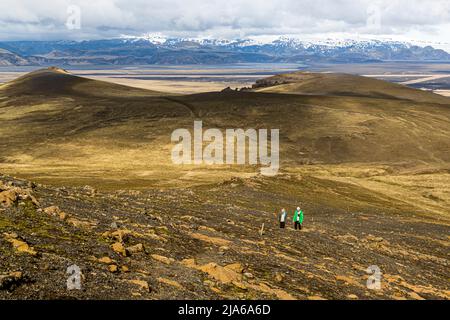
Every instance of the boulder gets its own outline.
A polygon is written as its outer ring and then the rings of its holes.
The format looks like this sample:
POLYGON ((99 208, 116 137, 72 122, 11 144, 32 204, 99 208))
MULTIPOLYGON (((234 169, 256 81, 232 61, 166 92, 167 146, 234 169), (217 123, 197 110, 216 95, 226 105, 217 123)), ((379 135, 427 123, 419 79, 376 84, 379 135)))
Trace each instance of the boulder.
POLYGON ((29 254, 33 256, 37 256, 37 252, 30 246, 24 241, 18 237, 18 235, 14 233, 4 233, 5 240, 11 243, 14 249, 19 253, 24 253, 29 254))
POLYGON ((379 242, 377 243, 385 241, 382 237, 379 237, 369 234, 366 238, 367 241, 375 242, 379 242))
POLYGON ((244 269, 244 267, 239 263, 235 263, 227 265, 223 268, 226 268, 234 271, 238 273, 243 273, 244 269))
POLYGON ((233 88, 232 90, 231 87, 227 87, 225 88, 222 90, 221 89, 221 93, 229 93, 234 92, 233 88))
POLYGON ((121 242, 115 242, 111 247, 113 251, 123 256, 127 256, 127 252, 124 246, 121 242))
POLYGON ((181 262, 181 264, 189 268, 196 268, 196 263, 195 259, 183 259, 181 262))
POLYGON ((8 207, 12 206, 13 204, 17 203, 17 202, 19 198, 19 194, 16 190, 12 189, 8 190, 7 190, 0 192, 0 202, 3 206, 8 207))
POLYGON ((232 281, 232 284, 236 287, 242 290, 248 290, 248 286, 245 284, 239 281, 232 281))
POLYGON ((112 273, 114 273, 118 272, 118 266, 113 264, 108 266, 108 270, 112 273))
POLYGON ((91 229, 96 225, 96 222, 94 221, 90 221, 77 219, 73 217, 71 217, 66 219, 66 222, 77 228, 82 229, 90 230, 91 229))
POLYGON ((276 282, 282 282, 284 279, 284 275, 278 272, 275 273, 275 277, 274 277, 276 282))
POLYGON ((140 243, 126 248, 126 250, 130 255, 132 254, 136 254, 144 251, 144 247, 142 243, 140 243))
POLYGON ((219 246, 227 246, 229 247, 232 242, 228 240, 222 238, 216 237, 207 236, 207 235, 199 233, 190 233, 189 235, 193 238, 207 243, 219 246))
POLYGON ((159 281, 158 282, 174 287, 179 289, 183 289, 183 286, 181 284, 176 281, 165 278, 160 277, 156 279, 159 281))
POLYGON ((98 262, 106 264, 110 264, 114 263, 114 260, 106 256, 104 257, 103 257, 99 259, 98 258, 98 262))
POLYGON ((51 207, 44 208, 43 211, 47 214, 54 217, 58 217, 61 220, 67 220, 68 216, 68 215, 57 206, 49 206, 51 207))
POLYGON ((120 229, 112 232, 108 231, 103 233, 102 236, 106 238, 110 238, 115 240, 118 242, 127 242, 129 238, 129 236, 133 234, 134 233, 130 230, 124 229, 120 229))
POLYGON ((87 185, 83 187, 83 191, 87 193, 89 196, 94 197, 96 195, 97 191, 96 189, 90 186, 87 185))
POLYGON ((15 204, 20 200, 29 200, 36 206, 40 205, 36 198, 32 194, 30 189, 24 189, 3 184, 0 187, 0 204, 6 207, 9 207, 15 204))
POLYGON ((24 278, 22 272, 12 272, 8 274, 0 274, 0 290, 11 290, 15 287, 19 285, 20 285, 24 278))
POLYGON ((170 258, 163 256, 155 254, 152 254, 151 256, 153 259, 168 265, 169 265, 176 261, 172 258, 170 258))
POLYGON ((151 292, 151 289, 147 281, 134 279, 135 280, 129 280, 129 284, 130 283, 137 286, 140 290, 147 292, 151 292))
POLYGON ((244 273, 244 277, 248 279, 253 279, 254 277, 255 276, 251 273, 249 272, 245 272, 247 273, 244 273))
POLYGON ((232 281, 240 282, 242 278, 240 274, 239 274, 235 271, 234 270, 223 267, 213 262, 212 262, 202 266, 199 266, 197 269, 206 273, 213 278, 218 281, 224 284, 228 284, 234 282, 232 281))

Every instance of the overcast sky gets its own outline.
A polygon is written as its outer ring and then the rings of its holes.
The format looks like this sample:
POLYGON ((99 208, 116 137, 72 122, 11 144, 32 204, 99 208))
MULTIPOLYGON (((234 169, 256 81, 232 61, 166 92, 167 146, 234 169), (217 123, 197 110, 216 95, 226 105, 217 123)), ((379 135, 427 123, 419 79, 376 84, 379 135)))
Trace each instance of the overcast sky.
POLYGON ((290 35, 307 38, 348 37, 392 38, 396 40, 428 41, 450 50, 450 0, 307 0, 129 0, 0 0, 0 40, 96 39, 118 37, 122 35, 139 35, 149 33, 158 33, 167 36, 231 38, 242 38, 256 36, 290 35), (76 26, 76 9, 73 4, 80 9, 80 29, 67 28, 66 23, 76 26))

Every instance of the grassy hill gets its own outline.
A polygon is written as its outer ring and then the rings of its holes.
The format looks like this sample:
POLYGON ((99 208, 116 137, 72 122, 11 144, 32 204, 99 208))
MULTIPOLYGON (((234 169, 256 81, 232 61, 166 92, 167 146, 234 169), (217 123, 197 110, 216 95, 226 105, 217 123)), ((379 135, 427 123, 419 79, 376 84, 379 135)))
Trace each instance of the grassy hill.
POLYGON ((34 72, 0 87, 0 269, 0 299, 60 299, 64 298, 99 299, 449 299, 448 266, 450 187, 450 100, 424 92, 365 78, 334 74, 277 76, 292 82, 281 84, 271 78, 251 91, 229 91, 180 96, 139 89, 76 77, 60 69, 53 68, 34 72), (251 166, 178 166, 171 163, 171 132, 179 127, 191 129, 196 119, 203 120, 205 128, 280 128, 281 174, 273 178, 258 176, 258 168, 251 166), (74 263, 83 268, 83 291, 66 291, 65 283, 67 266, 74 263), (370 290, 366 287, 367 267, 376 264, 383 272, 382 290, 370 290), (303 231, 295 231, 291 224, 293 209, 300 205, 306 213, 303 231), (284 206, 289 213, 287 230, 279 230, 276 215, 284 206))
POLYGON ((257 81, 254 87, 258 92, 267 92, 314 95, 349 96, 365 97, 387 99, 391 99, 410 100, 416 102, 423 102, 449 104, 448 98, 433 93, 420 90, 416 90, 403 85, 391 83, 377 79, 348 74, 330 73, 322 73, 294 72, 294 73, 278 75, 257 81))
POLYGON ((72 75, 62 68, 50 67, 32 72, 31 72, 0 87, 4 95, 12 97, 21 96, 59 96, 63 95, 70 96, 117 96, 121 97, 136 96, 142 96, 161 95, 161 93, 155 91, 138 89, 96 80, 89 79, 72 75))
POLYGON ((295 82, 248 92, 216 92, 182 96, 176 96, 73 76, 61 69, 45 69, 28 74, 3 86, 0 90, 0 134, 5 138, 0 143, 3 152, 0 156, 1 168, 10 172, 22 166, 21 174, 29 172, 45 178, 53 179, 59 177, 75 181, 84 177, 88 180, 107 179, 113 184, 128 178, 148 184, 165 181, 170 184, 181 177, 196 179, 191 170, 207 171, 211 177, 211 170, 218 170, 213 180, 231 177, 232 172, 254 174, 258 170, 250 167, 209 167, 205 168, 172 166, 170 158, 170 133, 177 128, 192 128, 194 119, 203 119, 204 127, 233 128, 279 128, 282 168, 306 164, 382 163, 448 163, 450 159, 450 99, 381 81, 345 75, 323 74, 299 74, 278 76, 295 82), (285 94, 276 91, 285 91, 289 88, 308 88, 308 92, 285 94), (345 93, 349 86, 355 88, 353 93, 345 93), (368 90, 373 82, 379 89, 368 90), (326 83, 334 83, 335 88, 328 87, 326 83), (163 177, 159 174, 162 170, 168 175, 163 177), (48 168, 53 168, 50 176, 48 168))

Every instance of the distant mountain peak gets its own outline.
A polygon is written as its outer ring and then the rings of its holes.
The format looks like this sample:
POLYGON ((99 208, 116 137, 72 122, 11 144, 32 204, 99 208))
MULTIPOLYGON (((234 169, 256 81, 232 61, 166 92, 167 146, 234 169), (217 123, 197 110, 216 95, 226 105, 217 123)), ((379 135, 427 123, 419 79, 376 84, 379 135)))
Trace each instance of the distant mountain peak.
POLYGON ((144 40, 156 45, 160 45, 165 44, 168 38, 160 34, 143 34, 145 35, 137 36, 130 36, 124 35, 120 37, 125 41, 135 41, 144 40))

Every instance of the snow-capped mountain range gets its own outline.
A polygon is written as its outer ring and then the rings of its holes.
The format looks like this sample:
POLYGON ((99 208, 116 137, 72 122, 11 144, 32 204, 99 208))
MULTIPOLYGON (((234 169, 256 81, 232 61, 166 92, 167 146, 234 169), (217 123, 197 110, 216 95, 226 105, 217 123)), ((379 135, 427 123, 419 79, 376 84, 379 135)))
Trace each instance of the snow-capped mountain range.
POLYGON ((443 50, 402 41, 371 39, 302 39, 298 37, 259 37, 233 40, 209 38, 176 38, 150 34, 141 36, 123 36, 117 39, 78 41, 34 41, 0 42, 0 65, 43 65, 52 64, 65 65, 98 64, 130 65, 137 64, 201 64, 246 63, 306 63, 323 62, 334 63, 373 62, 391 60, 416 61, 450 61, 450 54, 443 50))
POLYGON ((450 44, 444 43, 438 43, 414 40, 405 41, 401 41, 390 39, 381 39, 359 38, 355 39, 349 38, 304 38, 288 36, 256 37, 251 37, 243 39, 234 39, 196 38, 182 38, 168 37, 158 34, 148 34, 140 36, 125 36, 120 37, 125 41, 147 41, 155 45, 172 45, 184 42, 194 42, 202 45, 225 46, 234 46, 239 47, 254 46, 275 45, 288 46, 294 48, 305 48, 321 46, 330 48, 337 47, 341 48, 353 46, 356 47, 369 47, 378 45, 405 46, 409 47, 414 46, 426 47, 427 46, 450 46, 450 44))
MULTIPOLYGON (((146 34, 139 36, 133 36, 123 35, 119 37, 125 41, 137 41, 144 40, 156 45, 163 45, 168 43, 185 42, 189 41, 204 44, 224 45, 239 44, 243 46, 252 45, 264 45, 276 43, 280 43, 300 45, 313 45, 336 46, 340 46, 340 47, 352 45, 359 43, 373 44, 380 43, 395 43, 412 44, 414 41, 398 41, 391 39, 357 38, 332 38, 328 37, 324 38, 317 37, 313 38, 309 37, 291 36, 257 36, 240 39, 226 39, 206 37, 202 38, 203 37, 170 37, 159 34, 146 34)), ((424 43, 420 41, 416 41, 418 43, 424 43)), ((434 43, 426 43, 431 45, 434 43)))

